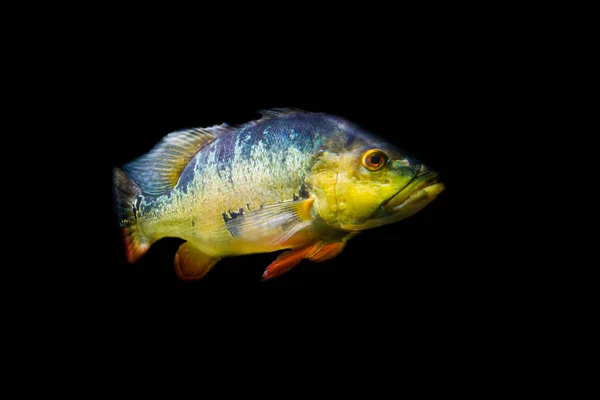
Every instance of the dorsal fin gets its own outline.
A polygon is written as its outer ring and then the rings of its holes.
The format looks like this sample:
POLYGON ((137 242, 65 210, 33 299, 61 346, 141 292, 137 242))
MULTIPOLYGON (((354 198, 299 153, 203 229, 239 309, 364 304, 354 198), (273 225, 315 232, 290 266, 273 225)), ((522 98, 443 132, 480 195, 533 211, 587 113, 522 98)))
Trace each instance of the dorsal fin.
POLYGON ((125 172, 141 189, 144 194, 155 195, 161 195, 175 186, 184 168, 199 150, 219 135, 230 131, 235 128, 225 124, 206 128, 195 128, 180 130, 170 133, 163 138, 150 152, 123 166, 125 172))
POLYGON ((282 117, 283 116, 298 114, 308 114, 309 112, 300 109, 294 108, 275 108, 267 110, 259 110, 259 113, 263 116, 262 120, 282 117))
POLYGON ((239 126, 233 126, 226 124, 219 125, 207 128, 195 128, 180 130, 170 133, 161 140, 150 152, 123 166, 122 170, 141 188, 142 193, 152 195, 161 195, 173 188, 176 184, 184 168, 199 150, 219 135, 241 128, 251 127, 266 121, 291 115, 311 113, 299 109, 289 108, 275 108, 268 110, 260 110, 262 118, 245 123, 239 126))
POLYGON ((252 127, 261 123, 278 118, 294 115, 305 114, 311 114, 313 113, 302 110, 293 108, 275 108, 267 110, 261 110, 257 111, 263 116, 259 119, 251 121, 241 124, 238 128, 247 128, 252 127))

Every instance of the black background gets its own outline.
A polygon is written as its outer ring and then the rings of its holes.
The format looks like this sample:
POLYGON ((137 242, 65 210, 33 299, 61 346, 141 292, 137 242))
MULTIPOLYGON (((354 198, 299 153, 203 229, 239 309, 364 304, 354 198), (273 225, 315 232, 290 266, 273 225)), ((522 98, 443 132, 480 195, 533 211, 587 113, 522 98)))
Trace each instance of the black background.
MULTIPOLYGON (((489 166, 497 161, 497 143, 507 140, 504 115, 513 111, 505 99, 508 76, 495 56, 485 49, 492 45, 486 38, 474 40, 470 32, 448 35, 423 30, 406 37, 392 30, 373 36, 302 37, 289 41, 235 44, 222 40, 204 40, 188 48, 157 52, 151 41, 124 44, 87 57, 70 67, 76 77, 69 82, 69 105, 53 115, 72 131, 66 157, 58 160, 64 180, 81 188, 56 196, 66 209, 56 215, 70 242, 63 246, 65 265, 57 271, 40 264, 36 270, 61 279, 60 286, 46 285, 54 297, 61 297, 74 322, 85 321, 86 332, 99 333, 101 342, 137 348, 158 345, 184 353, 189 348, 220 351, 232 347, 274 353, 296 351, 308 344, 347 357, 363 354, 383 354, 398 358, 402 352, 413 352, 412 360, 422 359, 417 354, 454 354, 505 329, 497 323, 521 287, 514 284, 517 265, 504 263, 494 228, 497 209, 486 205, 497 182, 489 179, 489 166), (408 220, 364 232, 350 241, 341 255, 321 265, 304 261, 283 276, 261 283, 262 271, 276 258, 277 252, 222 259, 201 282, 180 282, 173 271, 173 259, 181 239, 165 239, 155 244, 137 264, 127 264, 113 208, 112 170, 149 151, 164 135, 181 128, 243 123, 261 117, 256 111, 276 107, 291 107, 341 116, 401 147, 437 171, 448 188, 434 202, 408 220)), ((63 89, 59 80, 54 91, 63 89)))
MULTIPOLYGON (((369 395, 380 386, 399 392, 407 380, 422 388, 473 390, 473 382, 490 381, 487 391, 511 387, 507 384, 530 378, 532 362, 553 358, 547 329, 535 329, 537 322, 561 309, 544 291, 564 294, 567 284, 550 285, 544 280, 554 272, 540 257, 555 254, 544 242, 537 252, 524 253, 538 239, 523 229, 546 192, 534 179, 547 165, 532 162, 527 144, 539 145, 550 139, 540 123, 554 124, 555 115, 529 116, 546 105, 538 98, 555 93, 554 76, 544 61, 531 64, 541 44, 554 49, 554 41, 531 23, 541 19, 539 8, 530 16, 517 9, 507 11, 425 5, 422 11, 359 6, 357 15, 294 4, 294 10, 258 19, 247 14, 233 19, 234 6, 225 14, 189 13, 190 21, 164 16, 148 19, 140 8, 130 16, 108 8, 111 17, 93 23, 86 15, 61 28, 51 17, 52 29, 32 35, 32 47, 12 39, 19 52, 16 74, 6 74, 6 81, 18 89, 11 103, 25 106, 14 137, 27 141, 23 148, 6 146, 7 156, 18 155, 5 174, 34 190, 5 213, 19 218, 6 229, 26 228, 18 238, 23 248, 5 250, 3 289, 6 308, 19 318, 4 325, 26 343, 21 347, 8 343, 26 363, 26 376, 31 376, 33 363, 18 350, 32 347, 51 364, 49 369, 71 384, 74 380, 56 363, 68 354, 77 356, 69 365, 82 375, 102 377, 92 390, 122 378, 127 381, 147 364, 169 370, 145 387, 161 383, 171 371, 181 386, 197 388, 208 381, 196 369, 215 370, 225 382, 221 389, 237 386, 231 376, 237 367, 245 377, 262 377, 238 388, 266 390, 287 374, 293 382, 286 394, 313 382, 326 382, 352 391, 364 384, 369 395), (292 107, 340 115, 403 148, 438 171, 448 189, 417 215, 399 223, 367 231, 354 238, 339 257, 322 264, 304 262, 276 280, 260 282, 262 273, 278 254, 262 254, 223 259, 201 282, 179 282, 172 268, 179 239, 167 239, 155 244, 137 265, 126 263, 112 201, 112 169, 143 155, 168 132, 187 127, 242 123, 259 117, 258 109, 292 107), (516 222, 506 223, 514 208, 523 211, 516 222), (300 367, 300 374, 289 374, 286 363, 300 367), (179 376, 190 367, 194 377, 179 376), (91 364, 103 373, 96 375, 87 366, 91 364), (27 279, 8 278, 13 271, 27 279)), ((572 130, 559 130, 560 142, 572 130)))
POLYGON ((461 60, 462 53, 442 48, 432 56, 412 58, 381 57, 381 52, 354 54, 350 51, 312 54, 292 45, 291 50, 272 58, 228 58, 213 60, 208 64, 188 65, 184 77, 178 76, 177 68, 155 76, 151 74, 139 76, 139 67, 119 69, 118 80, 107 82, 111 99, 101 105, 102 143, 106 148, 95 156, 102 171, 103 207, 95 224, 102 232, 102 248, 93 251, 106 259, 96 272, 104 283, 105 300, 119 312, 154 313, 157 307, 168 314, 184 313, 194 320, 213 313, 220 317, 229 313, 249 318, 263 318, 270 323, 300 317, 327 322, 342 317, 358 322, 364 319, 393 326, 400 321, 409 321, 412 326, 454 324, 467 312, 470 318, 483 312, 480 298, 494 286, 493 273, 485 267, 489 254, 482 258, 481 237, 471 222, 487 218, 486 214, 478 214, 478 199, 482 194, 479 166, 475 166, 478 148, 486 133, 495 128, 485 119, 487 104, 482 94, 487 84, 471 68, 471 61, 461 60), (261 274, 278 253, 253 255, 224 259, 201 281, 194 283, 178 281, 173 270, 173 257, 181 240, 167 239, 157 243, 135 266, 126 263, 111 204, 111 169, 132 160, 147 151, 166 134, 177 129, 226 123, 235 124, 259 118, 258 110, 274 107, 291 107, 340 115, 394 143, 438 171, 448 189, 417 215, 399 223, 364 232, 352 240, 340 256, 324 264, 303 262, 285 275, 268 282, 260 282, 261 274))

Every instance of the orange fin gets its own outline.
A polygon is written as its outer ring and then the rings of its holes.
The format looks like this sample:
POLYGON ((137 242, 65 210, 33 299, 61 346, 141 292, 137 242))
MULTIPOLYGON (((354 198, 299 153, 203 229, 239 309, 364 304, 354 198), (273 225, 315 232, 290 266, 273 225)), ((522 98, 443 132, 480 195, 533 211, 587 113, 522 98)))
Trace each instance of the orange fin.
POLYGON ((283 252, 279 255, 276 260, 271 263, 264 272, 262 277, 262 281, 274 278, 283 274, 288 271, 299 263, 310 254, 313 250, 314 245, 311 245, 283 252))
POLYGON ((281 253, 274 262, 269 265, 263 274, 262 280, 267 280, 279 276, 288 271, 299 263, 304 259, 308 259, 315 262, 322 262, 330 259, 338 255, 343 249, 345 245, 345 241, 332 243, 318 242, 314 244, 302 247, 281 253))
POLYGON ((339 242, 331 243, 327 244, 321 248, 315 253, 308 257, 311 261, 316 262, 323 262, 333 258, 340 254, 345 246, 346 242, 339 242))
POLYGON ((188 243, 184 243, 179 248, 175 257, 175 271, 180 279, 188 281, 198 280, 205 276, 210 270, 220 259, 208 255, 188 243))

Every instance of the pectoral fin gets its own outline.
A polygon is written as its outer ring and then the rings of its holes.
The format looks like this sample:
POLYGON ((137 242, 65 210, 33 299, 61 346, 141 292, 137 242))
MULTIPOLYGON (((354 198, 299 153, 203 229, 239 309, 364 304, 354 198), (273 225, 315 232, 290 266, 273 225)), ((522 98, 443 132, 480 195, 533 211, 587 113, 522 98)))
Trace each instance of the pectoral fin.
POLYGON ((189 281, 201 279, 220 259, 208 255, 188 243, 184 243, 179 248, 175 257, 175 270, 179 278, 183 280, 189 281))
POLYGON ((284 243, 302 229, 308 227, 314 219, 312 215, 312 210, 313 198, 308 199, 285 202, 265 206, 226 222, 226 226, 230 233, 235 236, 242 236, 247 240, 264 241, 266 237, 274 245, 279 245, 284 243))

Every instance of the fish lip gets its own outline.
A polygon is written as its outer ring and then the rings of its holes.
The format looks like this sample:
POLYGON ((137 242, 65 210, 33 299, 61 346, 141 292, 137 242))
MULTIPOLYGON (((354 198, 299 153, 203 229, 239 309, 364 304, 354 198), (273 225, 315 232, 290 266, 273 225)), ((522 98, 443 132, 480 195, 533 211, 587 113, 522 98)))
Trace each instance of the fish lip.
POLYGON ((425 171, 419 173, 413 180, 397 193, 386 201, 381 207, 389 214, 392 215, 403 207, 404 205, 408 203, 411 198, 419 194, 425 189, 438 183, 439 179, 439 174, 429 171, 425 171), (406 196, 402 202, 398 203, 394 201, 397 198, 402 197, 406 196), (411 190, 407 197, 406 195, 406 190, 411 190))
POLYGON ((418 178, 419 174, 416 174, 406 185, 401 188, 393 195, 387 199, 383 201, 380 205, 380 208, 383 209, 395 198, 401 193, 408 187, 418 178))

